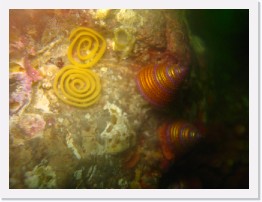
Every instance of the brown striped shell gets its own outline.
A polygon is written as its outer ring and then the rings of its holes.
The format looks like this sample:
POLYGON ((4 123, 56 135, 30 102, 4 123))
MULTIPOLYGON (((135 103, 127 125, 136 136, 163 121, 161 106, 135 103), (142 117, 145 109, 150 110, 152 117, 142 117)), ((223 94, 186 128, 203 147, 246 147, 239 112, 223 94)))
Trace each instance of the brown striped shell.
POLYGON ((165 123, 161 125, 158 129, 158 134, 161 146, 162 152, 166 159, 170 160, 175 158, 183 153, 187 151, 196 143, 197 143, 202 136, 199 132, 196 127, 189 123, 182 121, 175 121, 177 122, 169 123, 165 123))
POLYGON ((137 75, 136 80, 137 85, 140 92, 146 100, 155 106, 162 107, 166 105, 172 101, 174 97, 176 91, 180 84, 183 80, 187 72, 187 68, 182 67, 177 64, 168 65, 164 63, 162 64, 154 65, 150 65, 145 67, 139 71, 137 75))

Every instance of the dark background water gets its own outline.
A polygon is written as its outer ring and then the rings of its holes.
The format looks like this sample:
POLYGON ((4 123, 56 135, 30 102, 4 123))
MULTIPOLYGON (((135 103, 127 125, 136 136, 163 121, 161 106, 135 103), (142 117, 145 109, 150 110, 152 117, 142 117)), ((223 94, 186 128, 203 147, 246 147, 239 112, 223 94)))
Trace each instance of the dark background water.
POLYGON ((194 10, 186 11, 187 15, 188 23, 192 33, 202 39, 205 47, 204 62, 204 67, 201 71, 207 71, 207 84, 205 85, 208 90, 206 112, 207 119, 205 127, 206 131, 206 137, 204 141, 190 153, 174 164, 170 170, 166 172, 160 183, 161 188, 169 187, 174 188, 249 188, 249 163, 248 159, 249 149, 248 145, 249 129, 249 118, 248 114, 249 94, 249 68, 256 68, 254 67, 249 67, 249 10, 232 10, 228 9, 224 10, 204 9, 206 10, 194 10))
POLYGON ((204 40, 207 50, 208 69, 212 76, 212 82, 214 90, 215 102, 213 106, 209 109, 210 118, 227 121, 230 122, 239 121, 239 119, 248 120, 248 113, 247 109, 243 110, 239 105, 248 103, 249 71, 249 24, 248 10, 196 10, 188 12, 189 23, 193 33, 199 36, 204 40), (223 111, 223 117, 219 116, 223 111), (221 110, 220 113, 217 113, 218 109, 221 110))

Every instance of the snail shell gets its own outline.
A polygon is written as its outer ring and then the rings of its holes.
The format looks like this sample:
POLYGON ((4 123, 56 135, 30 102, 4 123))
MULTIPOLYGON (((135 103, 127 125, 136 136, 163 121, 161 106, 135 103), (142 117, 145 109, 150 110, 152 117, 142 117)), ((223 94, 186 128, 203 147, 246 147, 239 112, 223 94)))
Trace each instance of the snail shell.
POLYGON ((147 101, 155 106, 160 107, 164 107, 173 100, 176 91, 180 84, 183 80, 187 72, 187 68, 182 67, 177 64, 170 65, 163 63, 165 64, 154 65, 150 65, 140 70, 136 77, 136 81, 138 88, 140 92, 147 101))
POLYGON ((170 160, 173 159, 189 150, 193 146, 197 143, 202 136, 199 132, 196 127, 189 123, 182 121, 175 121, 177 122, 169 123, 165 123, 161 125, 158 129, 158 134, 161 146, 162 152, 166 159, 170 160))

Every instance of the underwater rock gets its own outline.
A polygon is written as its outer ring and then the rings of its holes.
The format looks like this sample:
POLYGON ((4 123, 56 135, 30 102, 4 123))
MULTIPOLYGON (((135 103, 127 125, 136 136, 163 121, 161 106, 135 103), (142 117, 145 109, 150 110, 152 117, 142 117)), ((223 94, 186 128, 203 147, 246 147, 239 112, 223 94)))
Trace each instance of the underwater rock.
POLYGON ((95 18, 98 19, 102 20, 108 17, 110 10, 111 9, 97 9, 95 14, 95 18))
POLYGON ((42 79, 42 78, 41 74, 37 70, 33 68, 30 62, 26 56, 24 59, 24 67, 28 76, 31 78, 32 82, 36 82, 42 79))
POLYGON ((44 78, 41 81, 41 86, 44 90, 48 90, 52 88, 53 84, 52 86, 53 80, 56 74, 59 70, 58 66, 52 64, 48 64, 48 65, 41 66, 39 69, 44 78))
POLYGON ((133 150, 129 153, 131 154, 126 155, 124 160, 123 163, 123 167, 126 169, 131 169, 135 167, 137 165, 141 158, 141 151, 137 148, 133 150))
POLYGON ((162 13, 162 11, 156 11, 154 12, 145 12, 143 16, 144 21, 143 25, 140 30, 139 28, 137 31, 137 37, 135 38, 141 42, 146 44, 147 46, 152 47, 159 49, 163 49, 166 48, 167 43, 166 38, 166 32, 165 34, 166 27, 165 18, 162 13))
POLYGON ((33 189, 40 188, 44 189, 47 188, 54 188, 57 186, 56 181, 56 174, 52 169, 52 167, 47 165, 47 161, 45 161, 43 160, 39 165, 35 166, 33 170, 25 173, 25 181, 24 179, 25 185, 29 188, 33 189))
POLYGON ((120 9, 118 13, 116 15, 116 20, 123 25, 129 26, 131 27, 135 27, 139 28, 139 27, 143 26, 144 22, 143 18, 137 11, 130 9, 120 9))
MULTIPOLYGON (((70 188, 157 188, 160 172, 164 173, 172 162, 168 160, 163 156, 157 133, 157 125, 169 115, 153 109, 147 101, 138 93, 134 77, 139 69, 155 64, 159 65, 159 70, 148 75, 149 69, 140 72, 147 82, 143 90, 149 99, 155 101, 162 106, 173 97, 176 89, 182 87, 178 85, 174 88, 168 81, 172 74, 167 65, 160 64, 174 64, 180 66, 179 49, 187 42, 182 40, 172 45, 174 38, 165 17, 165 11, 153 10, 112 10, 102 9, 92 10, 81 10, 53 11, 66 13, 61 13, 59 18, 47 18, 48 22, 42 29, 42 34, 36 42, 36 57, 30 56, 26 57, 27 70, 22 66, 24 73, 30 82, 39 81, 34 72, 39 70, 43 79, 33 86, 32 99, 30 105, 23 114, 14 121, 14 116, 10 117, 12 129, 10 133, 13 157, 10 172, 22 181, 12 187, 17 188, 70 188), (76 99, 60 94, 63 90, 72 94, 72 86, 82 96, 81 87, 87 86, 91 89, 99 89, 99 96, 91 100, 95 102, 99 97, 99 102, 88 108, 77 108, 66 105, 56 95, 52 87, 57 82, 54 86, 65 101, 76 99), (90 69, 84 67, 78 72, 78 65, 71 65, 67 57, 67 48, 76 40, 76 44, 72 49, 72 57, 81 64, 85 64, 89 59, 83 61, 77 57, 79 52, 81 57, 90 56, 90 66, 100 78, 102 89, 95 84, 94 79, 84 80, 90 77, 85 72, 89 73, 90 69), (85 30, 77 32, 75 36, 71 38, 71 44, 68 39, 70 31, 80 26, 94 29, 101 33, 108 44, 104 56, 99 50, 103 43, 98 36, 99 45, 95 40, 89 46, 90 33, 85 30), (89 48, 100 46, 94 56, 103 55, 103 59, 94 59, 89 55, 93 53, 89 48), (37 165, 43 157, 48 159, 49 163, 37 165), (69 70, 66 66, 74 66, 74 71, 69 70), (177 57, 179 62, 173 62, 173 58, 177 57), (156 92, 160 92, 160 97, 155 96, 156 92), (32 154, 33 159, 28 157, 28 153, 32 154), (30 164, 22 160, 28 159, 30 164), (66 82, 60 82, 64 77, 66 82), (172 93, 165 93, 171 89, 172 93), (119 60, 119 57, 128 60, 119 60), (149 82, 155 82, 154 86, 149 82), (42 136, 44 138, 32 138, 42 136), (17 156, 17 152, 22 154, 17 156), (39 67, 35 66, 36 62, 39 67)), ((179 117, 180 113, 175 108, 169 111, 174 117, 179 117)), ((179 83, 183 76, 176 72, 174 80, 179 79, 179 83)), ((19 65, 13 65, 13 71, 21 71, 19 65)), ((77 104, 81 105, 84 101, 79 98, 77 104)), ((162 133, 167 134, 168 128, 162 133)), ((184 112, 183 117, 187 117, 184 112)))
POLYGON ((141 181, 141 176, 142 172, 141 169, 137 168, 135 171, 135 175, 133 180, 131 181, 130 186, 131 189, 137 189, 141 188, 140 179, 141 181))
POLYGON ((9 65, 9 71, 10 73, 17 72, 24 72, 25 70, 22 64, 21 63, 23 62, 19 61, 12 61, 14 62, 10 62, 9 65))
POLYGON ((76 148, 71 132, 70 134, 69 130, 66 136, 66 142, 67 146, 72 152, 77 159, 81 159, 82 158, 81 155, 78 150, 77 147, 76 148))
POLYGON ((124 151, 128 149, 135 144, 135 142, 136 138, 135 133, 130 126, 127 118, 125 113, 117 106, 108 102, 107 102, 103 109, 108 110, 110 114, 111 120, 110 122, 107 122, 107 125, 103 132, 99 135, 104 143, 105 151, 106 153, 111 154, 116 154, 124 151))
POLYGON ((127 189, 129 184, 128 185, 128 180, 124 178, 120 178, 118 181, 118 185, 120 188, 121 189, 127 189))
POLYGON ((167 19, 166 24, 167 22, 166 31, 167 45, 167 49, 168 51, 179 59, 179 63, 185 66, 189 65, 191 61, 191 49, 188 34, 185 23, 182 19, 176 19, 168 17, 165 19, 167 19))
POLYGON ((25 57, 21 63, 20 65, 20 62, 12 62, 10 63, 9 72, 10 72, 9 77, 9 103, 10 105, 9 110, 9 114, 11 115, 22 112, 25 107, 28 106, 31 100, 32 90, 32 86, 33 82, 36 82, 43 78, 42 77, 40 73, 35 69, 32 66, 27 57, 25 57))
POLYGON ((44 113, 53 113, 50 111, 49 104, 50 106, 50 102, 47 97, 44 93, 44 90, 42 89, 38 89, 35 97, 35 103, 34 108, 41 110, 44 113))
POLYGON ((9 80, 9 111, 10 115, 14 115, 13 114, 22 112, 25 107, 29 104, 31 100, 32 90, 32 81, 30 77, 24 72, 12 72, 14 73, 10 73, 9 80))
POLYGON ((64 62, 62 57, 58 57, 55 62, 55 65, 60 68, 62 68, 64 66, 64 62))
POLYGON ((19 127, 27 138, 31 139, 33 138, 42 136, 46 123, 44 119, 38 114, 24 114, 20 119, 18 125, 19 127))
POLYGON ((52 80, 56 74, 59 70, 59 67, 53 64, 47 64, 49 65, 44 65, 39 68, 40 71, 42 75, 46 78, 48 78, 48 80, 52 80))

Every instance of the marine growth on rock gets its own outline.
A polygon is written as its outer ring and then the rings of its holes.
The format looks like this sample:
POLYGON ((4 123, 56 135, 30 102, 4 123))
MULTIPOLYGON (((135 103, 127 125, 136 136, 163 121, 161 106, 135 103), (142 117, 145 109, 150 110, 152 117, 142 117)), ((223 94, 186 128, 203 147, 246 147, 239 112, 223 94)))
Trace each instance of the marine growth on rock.
POLYGON ((114 34, 113 49, 116 51, 120 52, 120 58, 122 59, 126 59, 133 49, 135 41, 135 37, 133 32, 134 32, 132 28, 130 27, 119 27, 114 30, 114 34))
POLYGON ((9 107, 9 111, 10 115, 12 115, 21 111, 29 104, 31 100, 32 90, 32 81, 30 77, 24 72, 11 72, 9 78, 9 102, 10 106, 9 107))
POLYGON ((27 138, 33 138, 37 137, 42 136, 46 123, 42 116, 38 115, 40 114, 35 114, 27 113, 29 114, 24 114, 21 118, 18 125, 22 131, 24 136, 27 138))
POLYGON ((111 154, 115 154, 120 153, 128 149, 134 145, 136 140, 136 136, 134 131, 131 128, 125 113, 122 110, 122 109, 115 105, 111 103, 107 102, 103 109, 109 111, 111 119, 111 121, 107 123, 106 127, 102 133, 100 135, 101 138, 104 143, 105 151, 105 153, 111 154))

